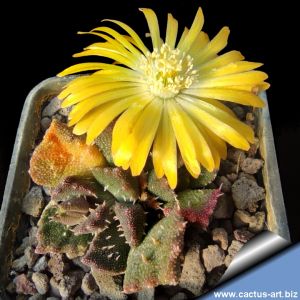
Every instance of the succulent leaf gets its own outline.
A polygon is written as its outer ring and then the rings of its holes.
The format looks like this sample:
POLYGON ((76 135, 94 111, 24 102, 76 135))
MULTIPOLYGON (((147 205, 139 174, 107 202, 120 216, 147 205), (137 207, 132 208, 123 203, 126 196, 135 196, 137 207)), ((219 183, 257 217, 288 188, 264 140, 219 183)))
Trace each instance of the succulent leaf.
POLYGON ((190 187, 193 189, 197 189, 202 188, 213 182, 217 175, 217 171, 215 170, 211 172, 210 172, 203 167, 202 167, 200 175, 196 178, 191 177, 190 182, 190 187))
POLYGON ((115 214, 120 223, 125 236, 126 240, 131 247, 135 247, 139 245, 143 238, 145 224, 146 220, 146 216, 142 206, 138 203, 134 204, 130 203, 119 203, 117 202, 114 207, 115 214))
POLYGON ((42 142, 37 146, 30 160, 30 168, 29 172, 33 181, 37 184, 49 187, 53 187, 66 177, 74 175, 86 175, 91 174, 91 168, 98 166, 102 166, 105 164, 105 160, 103 156, 96 146, 92 146, 86 145, 85 141, 81 138, 73 135, 70 129, 64 124, 55 119, 54 119, 43 138, 42 142))
POLYGON ((82 256, 85 252, 87 248, 89 243, 92 239, 92 235, 89 234, 76 236, 69 230, 67 226, 53 220, 53 218, 57 213, 59 209, 54 202, 51 201, 44 210, 40 219, 38 223, 38 235, 37 233, 38 244, 36 248, 36 253, 44 254, 47 253, 66 253, 69 258, 73 258, 78 256, 82 256))
POLYGON ((95 269, 96 270, 108 272, 114 275, 120 274, 125 272, 126 267, 126 263, 129 250, 130 249, 126 241, 123 233, 119 231, 119 222, 112 219, 114 218, 106 219, 107 227, 103 231, 96 234, 91 244, 89 249, 86 254, 82 259, 83 263, 95 269))
POLYGON ((93 169, 93 174, 98 182, 104 186, 104 189, 109 191, 114 197, 120 201, 136 201, 139 197, 139 191, 138 180, 136 177, 132 177, 129 172, 125 171, 120 168, 107 167, 103 168, 98 167, 93 169))
POLYGON ((106 221, 104 221, 108 219, 110 211, 110 206, 105 202, 104 202, 100 205, 98 205, 96 209, 90 209, 90 214, 86 217, 84 221, 76 226, 72 229, 75 235, 100 232, 101 231, 108 225, 106 221))
MULTIPOLYGON (((206 190, 187 190, 178 194, 178 204, 180 213, 187 221, 191 222, 195 222, 201 225, 205 230, 209 223, 209 219, 213 212, 217 203, 218 197, 222 194, 219 189, 210 190, 208 189, 206 190)), ((163 212, 167 215, 173 208, 174 204, 171 203, 166 205, 163 212)))
POLYGON ((100 271, 92 267, 91 272, 103 296, 107 297, 112 300, 123 300, 127 299, 127 295, 125 295, 122 291, 122 283, 121 285, 122 280, 121 280, 120 276, 114 276, 104 271, 100 271))
POLYGON ((112 132, 115 122, 112 122, 101 134, 101 135, 96 138, 95 143, 101 151, 104 156, 109 164, 113 166, 114 164, 112 156, 111 148, 112 144, 112 132))
POLYGON ((148 180, 148 190, 152 193, 157 196, 162 200, 168 202, 172 202, 176 199, 176 195, 174 191, 170 187, 166 178, 164 177, 163 177, 159 179, 157 178, 154 170, 152 170, 149 175, 148 180))
POLYGON ((183 240, 186 224, 181 216, 174 210, 169 215, 161 220, 153 227, 140 245, 136 248, 131 249, 128 257, 123 289, 125 293, 133 293, 141 290, 145 288, 149 288, 163 284, 174 285, 178 282, 180 270, 180 257, 183 245, 183 240))
POLYGON ((66 178, 52 191, 51 196, 51 200, 58 202, 63 201, 67 201, 74 198, 78 198, 82 196, 90 197, 100 199, 104 201, 110 202, 114 202, 113 196, 108 192, 104 191, 102 186, 92 177, 86 177, 72 176, 66 178))
POLYGON ((80 196, 82 197, 75 198, 62 202, 59 204, 58 205, 59 208, 64 211, 69 211, 85 214, 89 212, 90 205, 89 203, 84 196, 80 196))

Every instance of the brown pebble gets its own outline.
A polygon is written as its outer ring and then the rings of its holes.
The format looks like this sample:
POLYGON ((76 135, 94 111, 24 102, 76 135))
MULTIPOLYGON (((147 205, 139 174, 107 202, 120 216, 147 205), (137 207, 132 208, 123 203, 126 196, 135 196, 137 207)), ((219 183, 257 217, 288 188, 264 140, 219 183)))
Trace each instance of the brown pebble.
POLYGON ((225 255, 223 250, 217 245, 209 245, 207 248, 202 251, 202 256, 206 270, 209 272, 215 268, 224 264, 225 255))
POLYGON ((224 219, 231 218, 234 210, 234 206, 233 201, 231 196, 225 194, 221 196, 220 196, 213 215, 215 219, 224 219))
POLYGON ((35 288, 34 284, 29 280, 25 274, 21 274, 14 278, 14 281, 13 281, 16 287, 16 292, 19 294, 29 295, 33 295, 37 293, 37 291, 35 288))
POLYGON ((223 228, 216 228, 212 230, 212 239, 216 242, 217 242, 220 247, 224 250, 226 250, 228 246, 228 236, 227 231, 223 228))
POLYGON ((243 162, 246 157, 246 156, 245 152, 239 149, 234 148, 230 147, 228 150, 227 155, 227 159, 236 164, 239 165, 243 162))
POLYGON ((188 290, 197 296, 201 294, 202 288, 205 282, 205 270, 200 260, 200 247, 195 245, 190 248, 185 256, 184 262, 180 279, 179 286, 188 290))
POLYGON ((32 274, 32 280, 35 285, 36 288, 39 294, 43 295, 46 294, 49 288, 49 280, 46 274, 41 273, 37 272, 32 274))
POLYGON ((227 174, 226 176, 232 184, 234 182, 237 180, 238 176, 236 173, 230 173, 232 174, 227 174))
POLYGON ((97 288, 97 285, 94 278, 91 273, 86 273, 83 278, 82 281, 81 288, 85 295, 90 295, 94 293, 92 292, 95 292, 97 288))
POLYGON ((249 157, 242 162, 241 167, 242 171, 243 171, 248 174, 255 174, 260 170, 263 165, 263 160, 249 157))
POLYGON ((223 176, 219 177, 217 177, 215 181, 215 182, 217 185, 217 186, 221 187, 221 191, 226 193, 230 193, 231 191, 231 183, 227 177, 223 176))
POLYGON ((235 239, 241 242, 245 243, 251 239, 251 238, 255 235, 246 229, 244 228, 240 229, 238 229, 234 230, 233 234, 234 234, 235 239))
POLYGON ((228 249, 228 254, 225 259, 225 265, 228 267, 234 258, 235 256, 240 250, 244 244, 239 241, 233 240, 231 244, 228 249))

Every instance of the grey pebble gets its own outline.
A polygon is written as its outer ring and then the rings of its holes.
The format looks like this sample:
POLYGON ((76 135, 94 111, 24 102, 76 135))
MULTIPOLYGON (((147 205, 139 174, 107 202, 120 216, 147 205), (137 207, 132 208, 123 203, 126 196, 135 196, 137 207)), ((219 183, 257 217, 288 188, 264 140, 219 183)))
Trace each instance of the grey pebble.
POLYGON ((56 97, 53 97, 45 107, 42 112, 42 117, 51 117, 60 109, 61 105, 61 100, 56 97))
POLYGON ((52 121, 49 117, 46 117, 42 118, 40 122, 41 124, 41 128, 44 133, 48 128, 49 128, 52 121))
POLYGON ((23 212, 34 217, 39 217, 45 205, 45 201, 42 194, 42 190, 41 188, 37 186, 33 186, 29 192, 26 195, 23 200, 22 205, 22 212, 23 212))
POLYGON ((232 185, 232 195, 235 205, 238 209, 246 209, 252 206, 254 202, 255 203, 265 198, 265 192, 264 188, 261 187, 255 182, 254 181, 244 177, 243 177, 239 179, 232 185))
POLYGON ((47 257, 45 256, 43 256, 38 259, 33 267, 33 271, 37 272, 41 272, 46 270, 48 264, 47 261, 47 257))

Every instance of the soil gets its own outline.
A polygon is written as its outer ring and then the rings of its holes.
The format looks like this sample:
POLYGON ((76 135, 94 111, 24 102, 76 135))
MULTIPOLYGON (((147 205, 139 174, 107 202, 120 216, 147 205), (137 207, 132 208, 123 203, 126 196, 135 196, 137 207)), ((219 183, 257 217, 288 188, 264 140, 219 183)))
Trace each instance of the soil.
MULTIPOLYGON (((265 192, 263 187, 261 171, 263 166, 263 161, 260 157, 258 149, 258 137, 248 152, 229 147, 227 160, 222 161, 220 169, 216 178, 209 188, 216 188, 220 186, 223 193, 219 200, 208 229, 204 232, 198 225, 190 225, 187 229, 185 236, 185 243, 184 256, 180 281, 177 286, 160 286, 155 289, 148 289, 133 295, 123 295, 122 299, 161 300, 191 299, 210 290, 216 285, 236 254, 246 242, 266 228, 266 214, 264 202, 265 192)), ((49 191, 32 183, 31 188, 27 195, 22 210, 23 212, 15 243, 14 258, 9 276, 11 280, 7 287, 7 291, 12 299, 27 299, 34 300, 45 299, 49 300, 62 299, 118 299, 116 298, 108 298, 101 293, 88 267, 82 264, 78 258, 70 260, 64 255, 59 254, 51 255, 40 255, 35 253, 37 225, 39 215, 50 199, 49 191)), ((37 144, 49 126, 52 119, 56 118, 62 121, 66 121, 67 112, 60 109, 56 100, 46 104, 42 112, 41 129, 37 144)), ((240 119, 255 128, 256 117, 251 108, 237 105, 230 105, 240 119)))

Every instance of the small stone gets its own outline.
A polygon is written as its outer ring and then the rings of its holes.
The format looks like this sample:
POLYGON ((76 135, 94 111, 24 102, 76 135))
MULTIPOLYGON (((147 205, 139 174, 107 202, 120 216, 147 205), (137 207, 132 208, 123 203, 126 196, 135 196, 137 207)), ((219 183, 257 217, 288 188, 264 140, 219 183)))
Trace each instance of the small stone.
POLYGON ((90 295, 94 293, 92 292, 95 292, 97 288, 97 285, 94 278, 91 273, 86 273, 82 279, 81 288, 85 295, 90 295))
POLYGON ((229 248, 228 249, 228 254, 225 259, 225 265, 228 267, 234 258, 235 256, 240 250, 244 244, 239 241, 235 240, 233 240, 229 248))
POLYGON ((65 117, 58 113, 57 113, 52 116, 52 120, 54 120, 54 119, 59 121, 65 123, 65 117))
POLYGON ((233 111, 240 120, 243 120, 245 117, 246 113, 244 109, 240 106, 236 106, 232 108, 233 111))
POLYGON ((244 172, 239 172, 238 176, 239 180, 241 178, 246 178, 255 182, 257 182, 255 177, 254 175, 248 174, 244 172))
POLYGON ((71 272, 66 275, 64 275, 62 279, 59 283, 58 289, 60 294, 63 298, 68 298, 74 295, 79 288, 81 287, 81 283, 83 276, 83 272, 81 271, 74 271, 72 272, 71 272))
POLYGON ((246 119, 247 121, 251 121, 251 122, 255 120, 255 117, 253 113, 252 112, 248 112, 246 115, 246 119))
POLYGON ((251 239, 251 238, 255 235, 246 229, 242 228, 243 229, 238 229, 234 230, 233 235, 234 233, 234 238, 239 241, 245 243, 251 239))
POLYGON ((202 256, 206 270, 209 272, 215 268, 224 264, 224 260, 225 256, 224 251, 217 245, 209 245, 208 248, 204 249, 202 253, 202 256))
POLYGON ((60 298, 54 297, 47 297, 46 300, 60 300, 60 298))
POLYGON ((32 274, 32 280, 35 285, 36 288, 39 294, 43 295, 46 294, 49 288, 49 280, 46 274, 41 273, 37 272, 32 274))
POLYGON ((260 170, 264 163, 264 161, 263 160, 249 157, 242 162, 241 167, 241 168, 245 173, 250 174, 255 174, 260 170))
POLYGON ((16 287, 14 283, 13 282, 9 282, 9 283, 6 287, 6 291, 11 294, 14 294, 16 291, 16 287))
POLYGON ((29 246, 30 246, 30 242, 29 237, 24 237, 26 238, 23 238, 21 245, 15 250, 15 254, 18 255, 20 255, 24 253, 25 249, 29 246))
POLYGON ((14 281, 13 281, 16 287, 16 292, 19 294, 29 295, 33 295, 37 293, 37 292, 33 283, 27 278, 25 274, 21 274, 14 278, 14 281))
POLYGON ((60 109, 61 105, 61 100, 56 97, 55 97, 49 101, 49 102, 45 107, 42 112, 42 117, 51 117, 60 109))
POLYGON ((43 190, 46 196, 51 197, 51 188, 50 188, 43 186, 43 190))
POLYGON ((181 275, 179 283, 179 286, 188 290, 198 297, 201 294, 202 288, 205 282, 205 270, 200 260, 200 247, 195 245, 189 249, 185 257, 181 275))
POLYGON ((256 154, 259 147, 259 139, 255 137, 255 140, 253 144, 250 144, 250 147, 248 151, 247 152, 248 157, 255 157, 256 154))
POLYGON ((36 294, 28 298, 28 300, 43 300, 46 298, 42 295, 40 294, 36 294))
POLYGON ((181 292, 178 293, 174 295, 174 296, 169 299, 171 300, 184 300, 188 299, 188 297, 185 293, 181 292))
POLYGON ((44 117, 43 119, 42 117, 40 124, 41 122, 41 128, 44 133, 48 128, 49 128, 51 123, 51 119, 48 117, 44 117))
POLYGON ((207 280, 206 282, 208 286, 212 288, 213 287, 217 284, 226 270, 226 266, 222 265, 222 266, 217 267, 213 269, 210 273, 209 272, 207 276, 207 280))
POLYGON ((25 249, 24 254, 28 268, 32 268, 36 261, 39 255, 35 253, 33 248, 30 246, 25 249))
POLYGON ((45 201, 42 194, 42 190, 41 188, 37 186, 33 186, 29 192, 24 198, 22 204, 22 212, 24 212, 24 213, 35 217, 39 217, 45 205, 45 201))
POLYGON ((50 290, 51 288, 50 292, 51 290, 50 294, 60 298, 59 287, 59 281, 53 276, 52 278, 51 276, 50 283, 50 290))
POLYGON ((40 272, 45 271, 48 265, 47 258, 46 256, 43 256, 39 258, 33 267, 33 271, 38 272, 40 272))
POLYGON ((12 269, 18 272, 20 272, 24 271, 26 264, 27 263, 25 255, 21 256, 21 257, 17 259, 12 262, 12 269))
POLYGON ((106 300, 109 299, 105 296, 104 296, 97 292, 94 292, 89 298, 89 300, 106 300))
POLYGON ((246 209, 252 206, 254 202, 255 203, 265 198, 265 192, 264 188, 261 187, 255 182, 254 181, 244 177, 243 177, 239 179, 232 185, 232 195, 235 205, 238 209, 246 209))
POLYGON ((264 227, 265 219, 265 213, 263 212, 258 212, 254 215, 250 215, 247 211, 237 210, 234 215, 234 223, 237 228, 242 227, 246 225, 248 225, 250 231, 256 233, 262 231, 264 227))
POLYGON ((90 267, 82 263, 80 258, 78 257, 73 259, 72 260, 73 264, 74 264, 82 269, 85 273, 89 273, 91 269, 90 267))
POLYGON ((137 300, 154 300, 155 298, 154 299, 155 289, 153 288, 145 288, 145 289, 137 293, 137 300))
POLYGON ((221 187, 221 191, 226 193, 230 193, 231 191, 231 183, 227 177, 223 176, 219 177, 217 177, 215 181, 216 185, 221 187))
POLYGON ((59 109, 59 114, 65 117, 69 117, 68 116, 72 108, 71 106, 69 107, 59 109))
POLYGON ((225 175, 233 173, 237 173, 238 169, 238 165, 228 160, 221 160, 221 162, 219 172, 220 175, 225 175))
POLYGON ((213 216, 217 219, 224 219, 231 218, 234 210, 234 206, 233 201, 231 196, 225 194, 221 196, 220 196, 217 203, 213 216))
POLYGON ((37 244, 38 243, 37 238, 38 227, 34 226, 32 226, 29 230, 28 236, 29 238, 29 242, 30 246, 34 246, 34 248, 37 244))
POLYGON ((265 221, 265 212, 257 212, 253 217, 252 215, 251 222, 249 224, 249 230, 254 233, 256 233, 260 232, 264 229, 265 221))
POLYGON ((232 174, 227 174, 226 176, 232 184, 234 182, 237 180, 238 176, 238 174, 234 173, 230 173, 232 174))
POLYGON ((220 247, 224 250, 226 250, 228 246, 228 235, 225 229, 223 228, 216 228, 212 230, 212 239, 216 242, 217 242, 220 247))
POLYGON ((70 268, 69 264, 65 262, 64 258, 62 254, 51 254, 51 258, 49 259, 48 264, 49 271, 53 274, 55 278, 59 280, 63 278, 64 273, 70 268))
POLYGON ((239 149, 234 148, 230 147, 228 150, 227 155, 227 159, 236 164, 240 166, 243 161, 245 160, 246 156, 245 152, 239 149))

